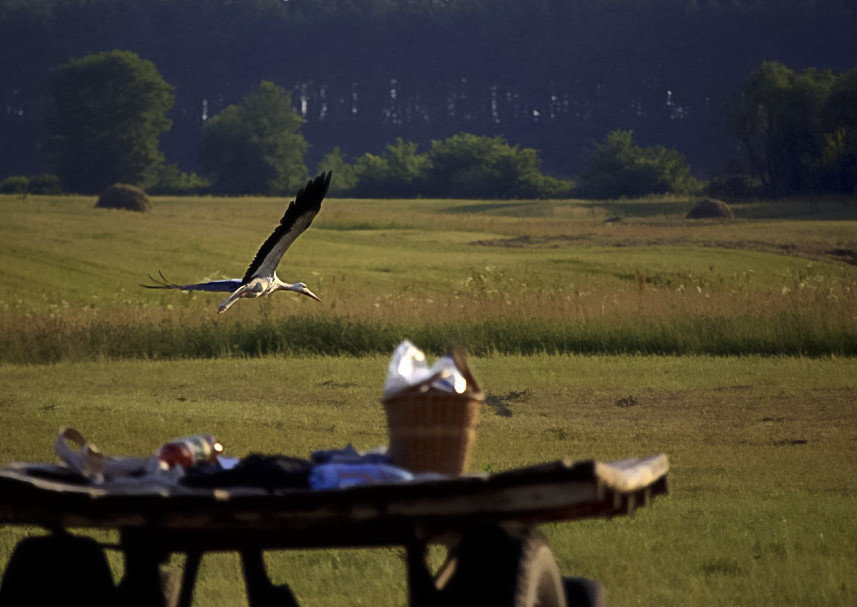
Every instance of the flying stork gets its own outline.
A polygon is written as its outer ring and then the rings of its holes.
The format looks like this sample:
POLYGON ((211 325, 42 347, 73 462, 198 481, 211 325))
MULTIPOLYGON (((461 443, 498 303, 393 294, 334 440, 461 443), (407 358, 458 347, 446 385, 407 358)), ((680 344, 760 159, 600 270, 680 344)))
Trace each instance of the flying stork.
POLYGON ((265 296, 279 290, 293 291, 307 296, 317 301, 321 300, 302 282, 292 284, 281 281, 275 271, 283 255, 296 238, 307 229, 319 211, 330 184, 332 171, 327 171, 308 181, 306 185, 296 193, 295 199, 288 206, 278 225, 261 246, 241 279, 227 279, 191 284, 181 285, 169 282, 159 270, 160 280, 153 278, 150 274, 149 279, 154 283, 140 286, 156 289, 176 289, 186 291, 195 291, 230 292, 229 296, 218 305, 219 314, 225 312, 241 298, 265 296))

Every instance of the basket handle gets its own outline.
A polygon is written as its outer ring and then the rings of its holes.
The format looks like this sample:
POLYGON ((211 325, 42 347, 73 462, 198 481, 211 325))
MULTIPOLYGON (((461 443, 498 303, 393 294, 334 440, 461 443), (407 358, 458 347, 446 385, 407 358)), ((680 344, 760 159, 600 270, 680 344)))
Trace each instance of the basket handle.
POLYGON ((465 352, 462 348, 452 345, 449 350, 449 354, 457 368, 458 368, 467 383, 467 392, 471 393, 473 397, 479 399, 484 398, 484 394, 472 373, 467 362, 467 357, 465 352))

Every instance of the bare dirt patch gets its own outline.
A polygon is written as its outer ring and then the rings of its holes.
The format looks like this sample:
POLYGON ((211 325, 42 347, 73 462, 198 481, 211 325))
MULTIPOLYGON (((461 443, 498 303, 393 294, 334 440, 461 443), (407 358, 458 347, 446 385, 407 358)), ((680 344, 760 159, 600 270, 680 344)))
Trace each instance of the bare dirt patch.
POLYGON ((639 400, 633 395, 630 394, 620 398, 615 401, 614 404, 617 407, 624 408, 629 407, 636 406, 640 404, 639 400))
POLYGON ((502 395, 487 395, 485 403, 493 409, 496 414, 502 417, 510 417, 514 414, 510 405, 523 402, 529 400, 530 394, 528 390, 513 391, 514 390, 502 395))
POLYGON ((776 446, 793 446, 806 445, 809 441, 805 439, 799 438, 790 438, 792 439, 787 439, 775 441, 774 444, 776 446))

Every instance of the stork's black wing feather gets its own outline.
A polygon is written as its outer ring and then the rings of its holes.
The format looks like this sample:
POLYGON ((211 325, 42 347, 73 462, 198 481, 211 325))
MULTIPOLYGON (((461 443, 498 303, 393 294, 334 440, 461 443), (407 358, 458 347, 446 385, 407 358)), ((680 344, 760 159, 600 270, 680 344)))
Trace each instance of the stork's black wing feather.
POLYGON ((312 179, 301 189, 297 193, 294 200, 288 206, 279 224, 261 246, 246 271, 241 284, 246 284, 255 276, 265 276, 272 275, 285 252, 298 236, 306 230, 319 210, 329 187, 333 171, 328 171, 312 179))

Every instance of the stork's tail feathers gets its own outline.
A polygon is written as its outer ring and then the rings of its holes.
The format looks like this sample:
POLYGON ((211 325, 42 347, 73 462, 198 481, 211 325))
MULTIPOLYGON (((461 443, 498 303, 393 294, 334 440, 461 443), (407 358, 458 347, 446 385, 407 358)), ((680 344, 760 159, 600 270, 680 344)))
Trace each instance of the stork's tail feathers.
POLYGON ((182 286, 168 280, 160 270, 158 270, 159 280, 148 274, 146 275, 153 284, 140 284, 141 287, 153 289, 182 289, 182 286))

